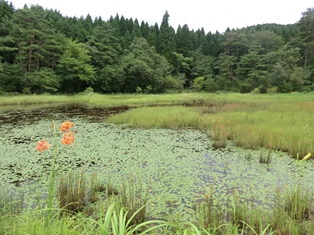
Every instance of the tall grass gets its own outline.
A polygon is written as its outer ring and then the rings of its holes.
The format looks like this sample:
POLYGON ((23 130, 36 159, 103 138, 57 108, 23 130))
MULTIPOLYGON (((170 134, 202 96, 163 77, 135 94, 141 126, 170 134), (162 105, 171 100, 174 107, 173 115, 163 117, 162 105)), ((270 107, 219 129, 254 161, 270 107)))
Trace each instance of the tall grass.
MULTIPOLYGON (((16 96, 0 96, 0 104, 1 106, 8 105, 26 105, 37 104, 35 105, 42 104, 59 104, 70 103, 74 103, 78 100, 74 97, 76 96, 55 95, 20 95, 16 96)), ((81 103, 84 100, 80 100, 81 103)))
POLYGON ((107 119, 108 122, 113 122, 117 124, 127 124, 131 126, 143 128, 172 128, 176 129, 188 127, 197 128, 201 125, 207 125, 202 121, 202 117, 198 114, 197 109, 181 106, 172 106, 170 107, 151 107, 139 108, 131 110, 132 111, 122 113, 116 116, 112 116, 107 119))
POLYGON ((85 200, 87 192, 87 183, 85 177, 84 170, 80 171, 82 172, 77 172, 73 173, 72 171, 67 174, 66 176, 62 176, 59 181, 58 191, 58 195, 59 207, 63 209, 64 211, 72 213, 77 213, 83 211, 86 202, 85 200))
POLYGON ((83 94, 70 95, 51 95, 47 94, 39 95, 16 95, 0 96, 0 105, 20 105, 41 104, 64 103, 87 103, 92 105, 103 106, 116 106, 125 105, 134 106, 166 104, 172 104, 186 102, 202 102, 200 101, 213 98, 213 94, 203 93, 196 93, 174 94, 144 95, 146 94, 125 94, 103 95, 98 94, 94 93, 90 93, 86 94, 82 93, 83 94))
POLYGON ((19 105, 40 104, 83 103, 91 105, 95 105, 105 107, 125 105, 132 106, 166 105, 171 105, 187 103, 195 104, 208 103, 223 103, 221 104, 230 103, 260 103, 264 104, 283 103, 287 103, 312 102, 314 99, 314 93, 308 93, 304 94, 300 93, 280 94, 267 94, 255 95, 249 94, 227 93, 216 94, 208 93, 194 93, 186 92, 188 93, 168 94, 115 94, 107 95, 92 93, 82 93, 74 95, 51 95, 47 94, 37 95, 8 95, 0 96, 0 106, 7 105, 19 105))
POLYGON ((298 154, 303 157, 309 152, 314 152, 314 141, 311 137, 314 133, 314 102, 300 102, 292 101, 290 97, 280 100, 276 103, 269 102, 269 100, 264 101, 265 97, 260 96, 262 101, 247 101, 227 103, 212 103, 198 107, 175 106, 159 107, 146 107, 133 109, 123 113, 109 117, 106 121, 118 124, 125 124, 136 127, 145 128, 194 128, 208 133, 215 142, 215 146, 221 147, 225 146, 227 140, 231 140, 237 145, 242 147, 255 149, 263 147, 269 149, 280 150, 290 153, 294 158, 298 154))
MULTIPOLYGON (((145 211, 145 199, 137 198, 133 187, 130 183, 127 193, 123 185, 121 195, 116 195, 116 201, 111 201, 110 205, 104 201, 100 201, 99 210, 99 216, 88 216, 83 213, 71 213, 64 214, 64 208, 55 208, 55 212, 50 219, 49 228, 45 224, 47 214, 45 209, 32 209, 19 213, 9 213, 0 217, 0 234, 32 234, 36 235, 51 234, 83 234, 87 235, 92 234, 116 235, 137 234, 188 234, 186 235, 204 234, 217 235, 228 234, 264 235, 268 234, 285 235, 313 234, 314 230, 314 222, 312 215, 314 211, 313 204, 313 195, 305 191, 298 185, 294 188, 281 193, 278 189, 275 204, 273 211, 263 211, 247 203, 243 203, 237 193, 234 193, 229 205, 226 206, 213 201, 213 193, 205 195, 205 200, 198 205, 194 216, 190 222, 183 222, 179 220, 175 220, 175 215, 170 214, 161 220, 148 220, 142 212, 145 211)), ((79 185, 76 181, 80 181, 82 176, 73 178, 73 185, 79 185)))

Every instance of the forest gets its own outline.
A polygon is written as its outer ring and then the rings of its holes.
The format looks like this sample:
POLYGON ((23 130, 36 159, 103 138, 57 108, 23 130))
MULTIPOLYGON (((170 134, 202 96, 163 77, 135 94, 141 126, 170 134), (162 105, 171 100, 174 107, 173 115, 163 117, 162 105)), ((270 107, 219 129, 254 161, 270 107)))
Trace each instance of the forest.
POLYGON ((161 24, 150 25, 146 22, 117 15, 105 21, 100 17, 92 18, 89 14, 85 17, 65 17, 58 10, 46 9, 38 5, 25 6, 21 9, 15 9, 14 5, 5 1, 0 1, 0 95, 15 94, 73 94, 86 91, 93 91, 99 93, 152 93, 175 92, 191 89, 197 91, 215 92, 226 91, 245 93, 269 93, 308 92, 314 90, 314 8, 309 8, 300 14, 300 20, 294 24, 287 25, 271 24, 254 25, 249 27, 238 29, 227 28, 225 32, 205 32, 203 28, 191 31, 186 23, 176 29, 169 25, 170 13, 166 12, 161 18, 161 24))

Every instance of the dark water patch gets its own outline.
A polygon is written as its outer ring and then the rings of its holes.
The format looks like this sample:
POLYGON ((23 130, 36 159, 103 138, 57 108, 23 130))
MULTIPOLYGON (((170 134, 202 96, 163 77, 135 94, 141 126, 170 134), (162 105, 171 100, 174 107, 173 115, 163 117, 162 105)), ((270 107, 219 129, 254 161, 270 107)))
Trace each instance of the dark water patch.
POLYGON ((108 108, 101 108, 91 107, 79 105, 62 105, 64 106, 46 107, 38 109, 35 105, 33 109, 22 109, 5 111, 0 113, 0 125, 11 124, 14 128, 16 125, 27 124, 32 124, 44 119, 50 119, 50 120, 66 118, 67 119, 76 119, 80 118, 92 122, 103 122, 106 117, 111 114, 119 113, 125 111, 129 109, 129 107, 125 106, 112 107, 108 108))

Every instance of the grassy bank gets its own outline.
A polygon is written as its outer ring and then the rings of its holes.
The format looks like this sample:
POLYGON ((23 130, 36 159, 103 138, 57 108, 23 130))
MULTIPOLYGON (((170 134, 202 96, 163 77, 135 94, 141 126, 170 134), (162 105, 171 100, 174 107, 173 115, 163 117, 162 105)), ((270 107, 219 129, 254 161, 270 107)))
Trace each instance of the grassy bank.
POLYGON ((215 99, 215 95, 207 93, 195 93, 173 94, 148 95, 142 94, 126 94, 102 95, 93 93, 83 94, 85 93, 71 96, 55 95, 29 95, 7 96, 0 96, 0 106, 9 105, 21 105, 44 104, 49 104, 56 103, 54 104, 69 103, 76 103, 87 104, 101 107, 120 106, 124 105, 131 106, 159 105, 166 104, 172 104, 188 102, 195 102, 206 101, 210 100, 215 99))
POLYGON ((270 94, 254 95, 248 94, 226 93, 215 94, 209 93, 189 93, 167 94, 122 94, 102 95, 94 93, 84 93, 70 96, 62 95, 27 95, 5 96, 0 96, 0 106, 9 105, 21 105, 44 104, 78 103, 85 104, 94 105, 102 107, 119 106, 123 105, 134 106, 165 105, 188 103, 196 103, 197 104, 207 102, 214 103, 265 103, 272 102, 284 103, 286 102, 291 103, 311 101, 314 101, 314 93, 309 93, 305 94, 301 93, 287 94, 270 94))
MULTIPOLYGON (((215 141, 224 143, 228 140, 232 140, 237 146, 256 149, 263 147, 271 149, 285 151, 295 157, 299 154, 300 156, 304 156, 309 152, 313 152, 314 148, 314 142, 311 137, 314 133, 314 122, 313 118, 314 112, 314 103, 309 101, 297 101, 288 96, 274 103, 269 99, 262 97, 261 101, 252 99, 232 102, 231 100, 226 100, 225 102, 215 103, 198 107, 173 106, 169 107, 147 107, 135 109, 116 115, 112 116, 106 121, 118 124, 128 124, 132 126, 143 128, 195 128, 207 132, 215 141)), ((301 96, 296 98, 301 100, 301 96)), ((269 97, 273 99, 276 97, 269 97)))
POLYGON ((215 104, 238 103, 257 103, 261 104, 276 103, 280 104, 285 103, 314 102, 314 93, 269 94, 251 95, 253 94, 223 93, 219 93, 215 94, 211 93, 188 93, 166 94, 120 94, 104 95, 93 93, 80 93, 82 94, 70 95, 24 95, 0 96, 0 106, 19 105, 46 104, 52 104, 73 103, 93 105, 101 107, 120 106, 125 105, 133 107, 156 105, 192 104, 197 104, 208 103, 215 104))

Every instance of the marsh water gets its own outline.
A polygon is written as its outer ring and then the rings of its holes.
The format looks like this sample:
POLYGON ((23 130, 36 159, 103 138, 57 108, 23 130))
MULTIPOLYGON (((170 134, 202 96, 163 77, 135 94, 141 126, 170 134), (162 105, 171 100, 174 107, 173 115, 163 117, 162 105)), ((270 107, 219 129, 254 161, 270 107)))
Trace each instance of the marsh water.
POLYGON ((156 217, 170 210, 174 210, 184 216, 192 215, 195 204, 205 198, 205 194, 213 193, 214 203, 227 204, 236 193, 243 202, 268 209, 272 208, 275 198, 276 190, 283 191, 293 188, 297 183, 301 184, 304 190, 314 190, 314 171, 312 161, 299 163, 285 153, 273 151, 271 155, 271 162, 267 164, 259 163, 260 155, 269 153, 264 149, 247 150, 233 146, 232 141, 223 149, 213 149, 210 137, 204 133, 196 130, 186 129, 179 130, 157 129, 146 130, 130 128, 124 125, 118 126, 106 122, 106 117, 111 114, 127 111, 128 107, 122 107, 106 109, 67 105, 68 106, 46 107, 0 111, 0 153, 1 195, 12 195, 22 197, 26 204, 36 203, 46 192, 47 180, 53 156, 50 151, 39 154, 35 149, 37 141, 45 139, 54 145, 55 138, 51 126, 52 119, 58 127, 65 119, 74 122, 74 130, 76 134, 75 144, 67 147, 60 146, 57 158, 57 169, 59 175, 70 171, 84 168, 89 174, 97 174, 103 183, 110 182, 118 187, 124 182, 136 182, 142 185, 142 190, 148 192, 148 210, 151 217, 156 217))

